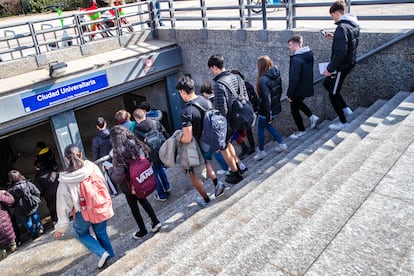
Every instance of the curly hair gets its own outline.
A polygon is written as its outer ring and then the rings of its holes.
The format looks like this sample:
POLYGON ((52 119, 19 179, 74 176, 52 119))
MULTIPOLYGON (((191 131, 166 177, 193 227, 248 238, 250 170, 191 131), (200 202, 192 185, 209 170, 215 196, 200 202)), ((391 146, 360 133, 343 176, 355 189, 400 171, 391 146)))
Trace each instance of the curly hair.
POLYGON ((150 148, 137 138, 130 130, 120 125, 116 125, 110 129, 110 139, 112 146, 113 162, 115 166, 124 166, 130 160, 136 159, 143 155, 149 155, 150 148))

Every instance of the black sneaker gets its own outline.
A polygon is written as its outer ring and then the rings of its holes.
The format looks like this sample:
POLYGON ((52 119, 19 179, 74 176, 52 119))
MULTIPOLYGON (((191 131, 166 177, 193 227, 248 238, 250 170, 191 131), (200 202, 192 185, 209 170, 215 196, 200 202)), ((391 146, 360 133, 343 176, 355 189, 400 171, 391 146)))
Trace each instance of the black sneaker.
POLYGON ((238 171, 236 172, 231 172, 230 175, 226 176, 225 181, 228 183, 232 184, 236 184, 240 182, 240 181, 244 179, 243 178, 238 171))
POLYGON ((133 234, 133 238, 137 240, 141 239, 143 237, 147 234, 147 230, 141 230, 133 234))

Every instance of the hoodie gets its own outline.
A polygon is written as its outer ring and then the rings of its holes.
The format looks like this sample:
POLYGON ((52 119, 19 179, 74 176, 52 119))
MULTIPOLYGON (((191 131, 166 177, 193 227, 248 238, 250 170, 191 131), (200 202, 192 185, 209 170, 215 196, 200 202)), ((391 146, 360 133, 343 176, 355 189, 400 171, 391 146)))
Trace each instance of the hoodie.
POLYGON ((93 138, 92 145, 92 160, 95 161, 100 158, 104 156, 108 155, 112 147, 110 140, 110 133, 108 129, 106 129, 98 132, 97 136, 93 138))
POLYGON ((77 170, 73 172, 64 172, 59 173, 59 185, 57 190, 56 199, 56 206, 58 221, 55 226, 55 230, 61 233, 67 232, 66 231, 69 226, 70 222, 69 217, 73 210, 75 213, 80 211, 79 197, 80 183, 81 181, 93 173, 93 171, 104 178, 98 166, 91 162, 85 159, 83 168, 77 170))
POLYGON ((356 51, 359 41, 360 28, 358 22, 356 15, 352 14, 345 14, 339 18, 338 22, 334 23, 338 25, 335 31, 332 45, 332 49, 331 60, 326 69, 330 72, 338 71, 341 72, 348 71, 353 68, 356 62, 356 51))
POLYGON ((308 46, 306 46, 297 50, 290 58, 289 77, 289 86, 287 91, 287 95, 289 98, 300 97, 309 97, 314 95, 313 76, 313 72, 314 58, 313 53, 308 46))
POLYGON ((279 70, 276 66, 272 66, 259 80, 259 85, 260 91, 258 91, 259 103, 258 114, 262 116, 266 116, 267 122, 271 122, 272 116, 281 113, 281 107, 280 100, 282 92, 282 84, 279 70))

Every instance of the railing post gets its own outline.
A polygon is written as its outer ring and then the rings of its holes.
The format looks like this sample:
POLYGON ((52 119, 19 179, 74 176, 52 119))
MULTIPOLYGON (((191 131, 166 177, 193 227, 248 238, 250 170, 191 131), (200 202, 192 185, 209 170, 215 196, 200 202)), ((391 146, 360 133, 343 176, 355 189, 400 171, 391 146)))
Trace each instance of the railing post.
POLYGON ((176 25, 175 15, 174 8, 174 4, 173 0, 169 0, 168 4, 169 6, 169 11, 170 17, 171 27, 175 29, 176 25))
POLYGON ((286 29, 288 30, 292 30, 293 23, 292 8, 292 0, 288 0, 287 6, 286 9, 286 29))
MULTIPOLYGON (((249 14, 247 15, 249 19, 248 20, 248 28, 251 28, 252 26, 252 20, 250 20, 251 15, 252 17, 252 12, 250 7, 247 12, 249 14)), ((247 0, 247 5, 251 5, 251 0, 247 0)))
POLYGON ((245 8, 244 4, 244 0, 239 0, 239 9, 240 23, 240 27, 241 29, 245 29, 246 25, 245 23, 244 8, 245 8))
POLYGON ((40 55, 41 53, 35 30, 32 22, 28 22, 28 24, 32 39, 33 43, 36 53, 36 55, 40 55))
POLYGON ((267 0, 262 0, 261 4, 262 6, 262 19, 263 29, 266 30, 267 28, 267 15, 266 4, 267 0))
POLYGON ((201 17, 202 23, 202 28, 205 29, 207 28, 207 24, 206 9, 205 0, 200 0, 201 17))
POLYGON ((77 31, 79 38, 80 44, 82 45, 86 44, 86 41, 84 37, 83 30, 82 25, 81 27, 81 22, 80 17, 82 17, 78 14, 74 14, 75 19, 75 23, 77 31))
POLYGON ((123 32, 121 25, 122 23, 121 24, 119 9, 115 8, 114 9, 115 14, 116 28, 118 36, 122 36, 123 32))
POLYGON ((295 3, 296 5, 296 0, 288 0, 292 2, 291 8, 292 12, 292 28, 296 28, 296 10, 295 3))

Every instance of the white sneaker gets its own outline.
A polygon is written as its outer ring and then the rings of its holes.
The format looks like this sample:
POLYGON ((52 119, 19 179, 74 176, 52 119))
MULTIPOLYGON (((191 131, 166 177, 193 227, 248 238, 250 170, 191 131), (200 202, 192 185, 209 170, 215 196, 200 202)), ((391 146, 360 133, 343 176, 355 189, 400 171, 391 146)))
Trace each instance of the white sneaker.
POLYGON ((217 170, 216 173, 216 174, 221 175, 225 174, 227 172, 225 170, 219 169, 221 170, 217 170))
POLYGON ((301 131, 294 133, 291 135, 290 134, 290 138, 295 139, 297 139, 303 136, 303 134, 304 136, 306 132, 304 131, 301 131))
POLYGON ((313 114, 309 119, 310 119, 310 128, 312 129, 316 128, 318 121, 320 118, 317 116, 313 114))
POLYGON ((330 124, 329 127, 332 131, 333 130, 339 131, 343 129, 349 125, 350 124, 346 123, 336 122, 338 123, 330 124))
POLYGON ((103 268, 107 261, 109 257, 109 253, 105 252, 104 252, 100 259, 98 263, 98 268, 103 268))
POLYGON ((256 161, 260 161, 261 160, 267 156, 267 154, 264 150, 262 151, 258 151, 258 153, 254 156, 254 160, 256 161))
POLYGON ((286 150, 287 148, 287 144, 285 143, 279 143, 275 148, 276 151, 278 152, 282 152, 286 150))
POLYGON ((346 107, 342 109, 344 110, 343 111, 345 115, 349 115, 348 116, 353 114, 353 111, 350 109, 352 108, 346 107))

